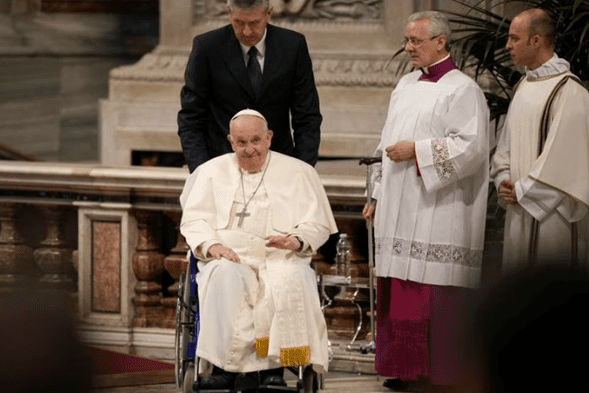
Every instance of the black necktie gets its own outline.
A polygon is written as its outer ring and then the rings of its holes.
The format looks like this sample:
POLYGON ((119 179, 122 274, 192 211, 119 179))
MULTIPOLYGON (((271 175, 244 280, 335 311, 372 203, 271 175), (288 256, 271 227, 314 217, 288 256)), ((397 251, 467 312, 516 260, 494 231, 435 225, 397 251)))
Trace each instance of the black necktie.
POLYGON ((256 95, 259 93, 259 89, 260 87, 262 74, 261 69, 259 62, 257 58, 257 54, 258 52, 255 46, 252 46, 248 52, 249 57, 247 65, 247 68, 250 79, 256 95))

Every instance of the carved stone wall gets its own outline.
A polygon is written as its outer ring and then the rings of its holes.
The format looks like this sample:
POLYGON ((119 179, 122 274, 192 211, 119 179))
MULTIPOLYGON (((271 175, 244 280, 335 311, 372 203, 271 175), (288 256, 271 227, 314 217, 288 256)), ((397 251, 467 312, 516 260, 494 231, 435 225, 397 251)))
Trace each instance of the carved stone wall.
MULTIPOLYGON (((321 157, 353 157, 371 155, 376 147, 385 118, 390 94, 398 79, 395 64, 390 61, 401 40, 407 16, 414 11, 412 1, 357 0, 270 0, 277 14, 271 23, 301 32, 306 36, 314 67, 323 115, 321 157)), ((113 69, 110 75, 109 98, 101 102, 101 162, 113 165, 130 165, 133 150, 154 150, 180 152, 181 148, 177 132, 176 116, 180 106, 179 94, 184 81, 184 72, 193 36, 228 24, 225 0, 160 0, 160 45, 134 65, 113 69)))
MULTIPOLYGON (((354 157, 371 155, 377 145, 385 119, 391 92, 400 77, 397 73, 397 60, 391 62, 391 57, 400 47, 408 16, 414 12, 432 7, 457 11, 458 4, 450 0, 402 0, 270 0, 277 14, 271 23, 301 32, 306 36, 314 67, 323 117, 320 157, 354 157)), ((180 140, 177 134, 176 116, 180 106, 180 92, 184 79, 184 71, 194 36, 222 26, 228 23, 226 0, 160 0, 160 44, 154 51, 146 55, 136 64, 112 70, 110 75, 109 98, 101 102, 101 159, 103 163, 118 165, 130 165, 132 150, 155 150, 181 152, 180 140)))
MULTIPOLYGON (((329 21, 340 20, 352 20, 377 21, 381 19, 382 13, 383 0, 269 0, 270 6, 273 7, 275 17, 283 17, 292 16, 303 19, 324 19, 329 21)), ((227 13, 226 0, 194 0, 194 20, 198 22, 201 19, 217 19, 227 13)))

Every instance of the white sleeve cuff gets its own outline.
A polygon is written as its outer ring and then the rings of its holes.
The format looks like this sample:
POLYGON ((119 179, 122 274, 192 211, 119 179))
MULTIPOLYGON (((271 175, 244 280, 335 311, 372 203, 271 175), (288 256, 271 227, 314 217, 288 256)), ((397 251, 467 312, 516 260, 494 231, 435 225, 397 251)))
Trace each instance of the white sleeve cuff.
POLYGON ((510 179, 511 175, 509 171, 506 170, 499 173, 497 175, 494 180, 494 183, 497 190, 499 190, 499 187, 504 180, 509 179, 510 179))
POLYGON ((526 177, 519 180, 515 183, 515 188, 518 204, 537 220, 541 221, 550 213, 556 209, 561 203, 564 196, 562 193, 555 189, 526 177))
POLYGON ((578 221, 582 219, 586 216, 589 211, 588 207, 582 203, 579 202, 570 197, 565 196, 557 207, 557 210, 568 222, 573 223, 578 221))
POLYGON ((290 236, 298 238, 301 243, 302 247, 301 249, 300 247, 300 251, 296 251, 297 255, 298 254, 306 255, 314 253, 310 246, 308 242, 304 239, 304 237, 297 233, 290 233, 286 236, 290 236))
POLYGON ((203 262, 206 262, 211 260, 215 258, 213 257, 207 257, 209 249, 213 246, 217 244, 222 244, 217 240, 208 240, 201 243, 200 248, 200 253, 195 252, 195 257, 199 260, 203 262))

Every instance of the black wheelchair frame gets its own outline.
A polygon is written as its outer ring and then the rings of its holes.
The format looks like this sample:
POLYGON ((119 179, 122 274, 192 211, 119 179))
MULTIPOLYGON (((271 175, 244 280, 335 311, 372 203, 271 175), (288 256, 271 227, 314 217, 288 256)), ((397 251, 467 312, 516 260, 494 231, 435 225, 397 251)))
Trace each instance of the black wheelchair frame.
MULTIPOLYGON (((196 274, 198 270, 195 257, 191 254, 187 271, 182 273, 179 279, 179 285, 176 312, 175 357, 175 377, 176 385, 184 393, 239 393, 239 390, 231 389, 200 389, 198 385, 198 359, 196 355, 196 346, 200 323, 198 293, 196 283, 196 274)), ((299 393, 316 393, 322 387, 322 379, 310 366, 286 367, 298 377, 295 387, 287 387, 259 385, 252 389, 247 390, 247 392, 266 393, 294 392, 299 393)))

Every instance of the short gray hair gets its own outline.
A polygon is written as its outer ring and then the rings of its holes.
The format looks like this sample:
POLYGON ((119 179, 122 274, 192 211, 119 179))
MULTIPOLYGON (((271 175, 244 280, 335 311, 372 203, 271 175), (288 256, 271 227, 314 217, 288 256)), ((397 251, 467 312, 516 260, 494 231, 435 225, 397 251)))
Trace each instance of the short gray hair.
POLYGON ((444 14, 438 11, 421 11, 423 12, 418 12, 411 15, 408 20, 408 24, 423 19, 429 19, 430 22, 428 32, 430 37, 434 37, 442 35, 446 36, 448 40, 451 34, 451 28, 448 20, 444 14))
POLYGON ((269 0, 227 0, 227 7, 231 10, 247 10, 255 8, 261 5, 262 11, 268 11, 269 7, 269 0))

